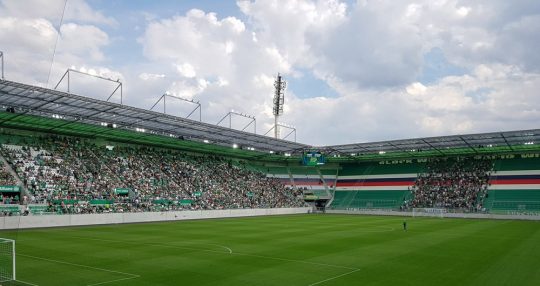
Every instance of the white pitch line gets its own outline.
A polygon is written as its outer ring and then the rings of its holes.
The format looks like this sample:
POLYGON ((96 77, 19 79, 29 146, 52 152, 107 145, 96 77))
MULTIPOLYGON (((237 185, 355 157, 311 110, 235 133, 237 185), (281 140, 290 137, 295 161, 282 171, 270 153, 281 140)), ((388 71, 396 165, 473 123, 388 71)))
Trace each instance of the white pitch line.
POLYGON ((138 276, 140 275, 118 271, 100 268, 86 265, 79 264, 63 261, 50 259, 48 258, 34 256, 17 253, 17 256, 21 256, 26 257, 52 262, 80 267, 85 268, 97 270, 113 273, 121 274, 131 276, 138 276))
POLYGON ((349 272, 339 275, 323 280, 310 284, 307 286, 312 286, 324 283, 325 282, 339 278, 353 273, 359 271, 360 271, 360 269, 356 269, 349 272))
MULTIPOLYGON (((228 250, 231 255, 233 253, 232 249, 226 246, 217 244, 201 244, 204 245, 211 245, 220 247, 228 250)), ((196 242, 195 244, 197 244, 196 242)))
POLYGON ((154 243, 147 243, 135 241, 114 240, 110 239, 103 239, 86 237, 72 236, 70 237, 89 240, 107 242, 126 243, 149 246, 161 247, 182 249, 199 251, 208 252, 218 253, 222 253, 234 254, 231 248, 222 245, 216 244, 212 244, 192 242, 191 244, 208 245, 217 246, 223 248, 227 250, 227 252, 215 250, 198 248, 192 247, 175 245, 159 243, 158 244, 154 243))
POLYGON ((89 286, 101 285, 106 284, 114 282, 127 280, 132 279, 134 279, 140 277, 140 276, 136 275, 138 276, 130 277, 122 278, 108 281, 91 284, 86 285, 89 286))
POLYGON ((15 281, 28 285, 35 286, 39 286, 39 285, 32 283, 20 280, 15 280, 15 281))
POLYGON ((248 256, 253 257, 269 259, 276 260, 284 261, 301 263, 314 265, 331 267, 345 269, 351 270, 355 270, 355 271, 359 270, 358 268, 354 268, 345 266, 337 265, 322 263, 312 262, 304 260, 299 260, 291 259, 276 257, 260 255, 251 254, 239 253, 234 253, 234 255, 248 256))
POLYGON ((92 238, 86 237, 72 236, 73 238, 77 238, 90 240, 107 242, 126 243, 158 247, 174 248, 191 250, 223 254, 227 254, 243 256, 248 256, 276 260, 300 263, 314 265, 331 267, 351 270, 355 270, 358 268, 354 268, 345 266, 329 264, 313 262, 303 260, 299 260, 268 256, 233 252, 231 248, 222 245, 216 244, 200 244, 203 245, 212 245, 221 247, 227 249, 229 253, 222 251, 212 250, 196 248, 181 246, 166 244, 156 244, 144 243, 133 241, 129 241, 106 239, 92 238))
POLYGON ((74 263, 63 261, 34 256, 17 253, 17 256, 21 256, 35 259, 40 260, 58 263, 61 264, 70 265, 79 267, 84 268, 113 273, 129 276, 131 277, 129 277, 107 281, 99 283, 93 284, 88 284, 91 285, 97 285, 114 282, 116 281, 132 279, 141 277, 140 276, 140 275, 129 273, 118 271, 101 268, 85 265, 74 263))

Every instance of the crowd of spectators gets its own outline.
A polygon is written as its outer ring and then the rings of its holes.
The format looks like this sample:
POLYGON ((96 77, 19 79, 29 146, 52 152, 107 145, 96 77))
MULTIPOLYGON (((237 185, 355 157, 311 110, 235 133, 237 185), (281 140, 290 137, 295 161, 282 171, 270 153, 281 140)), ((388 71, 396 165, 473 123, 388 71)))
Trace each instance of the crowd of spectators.
POLYGON ((27 203, 47 205, 47 212, 68 213, 135 212, 150 211, 216 209, 258 208, 300 207, 304 205, 302 193, 286 187, 277 179, 268 178, 265 174, 247 169, 240 162, 210 155, 188 154, 174 150, 125 145, 110 146, 76 138, 49 136, 21 142, 13 142, 2 144, 0 152, 16 172, 23 183, 23 188, 28 195, 27 203))
POLYGON ((428 162, 426 172, 420 174, 414 184, 410 189, 413 199, 405 202, 405 208, 436 208, 459 209, 466 211, 474 211, 482 209, 482 202, 487 193, 490 173, 493 167, 493 163, 489 160, 470 157, 465 158, 459 157, 455 158, 434 159, 428 162))
MULTIPOLYGON (((4 165, 3 161, 0 160, 0 186, 3 188, 13 188, 13 187, 17 188, 17 182, 13 175, 9 172, 8 167, 4 165)), ((9 192, 5 195, 0 192, 0 203, 5 204, 18 204, 20 201, 20 197, 17 193, 13 192, 9 192)), ((4 214, 0 214, 0 216, 2 215, 4 214)))
POLYGON ((16 181, 14 177, 10 174, 6 166, 5 167, 1 161, 0 162, 0 186, 15 185, 16 185, 16 181))

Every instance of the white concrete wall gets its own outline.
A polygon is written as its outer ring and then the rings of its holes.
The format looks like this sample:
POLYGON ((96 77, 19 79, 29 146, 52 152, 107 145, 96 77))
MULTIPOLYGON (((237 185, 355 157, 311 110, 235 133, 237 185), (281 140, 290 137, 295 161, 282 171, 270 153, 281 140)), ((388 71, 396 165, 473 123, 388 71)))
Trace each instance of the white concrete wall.
POLYGON ((0 229, 39 228, 67 226, 97 225, 104 224, 136 223, 143 222, 151 222, 202 219, 239 217, 296 214, 308 213, 312 208, 307 207, 302 208, 287 208, 265 209, 246 209, 224 210, 183 211, 167 212, 124 213, 96 214, 62 215, 36 215, 22 216, 0 217, 0 229))
MULTIPOLYGON (((459 213, 444 213, 442 217, 446 218, 457 218, 480 219, 498 219, 509 220, 507 219, 516 220, 540 220, 540 215, 512 215, 490 214, 459 213)), ((377 210, 357 210, 353 211, 345 210, 327 210, 326 213, 343 214, 368 215, 374 215, 397 216, 436 217, 441 217, 441 216, 441 214, 429 213, 419 213, 405 212, 377 210)))

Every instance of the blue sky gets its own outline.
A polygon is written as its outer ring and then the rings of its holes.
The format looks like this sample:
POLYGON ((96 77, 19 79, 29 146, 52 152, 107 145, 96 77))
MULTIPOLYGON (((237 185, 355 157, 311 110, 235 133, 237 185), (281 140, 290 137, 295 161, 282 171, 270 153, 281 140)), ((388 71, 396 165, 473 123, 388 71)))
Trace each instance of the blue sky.
MULTIPOLYGON (((540 8, 536 1, 523 0, 511 4, 502 0, 380 1, 298 0, 284 1, 262 0, 218 1, 140 1, 68 0, 64 21, 59 25, 64 0, 0 0, 0 49, 6 53, 6 75, 8 79, 46 86, 56 82, 68 67, 122 80, 126 91, 126 104, 148 109, 166 90, 176 96, 201 101, 204 122, 214 123, 231 109, 254 115, 257 119, 257 133, 263 134, 272 127, 271 107, 274 77, 280 72, 288 82, 285 111, 280 121, 298 128, 298 141, 313 144, 333 144, 428 136, 537 128, 540 117, 540 61, 536 49, 540 36, 540 8), (58 44, 53 63, 52 52, 57 40, 58 44), (46 83, 46 74, 52 69, 50 82, 46 83)), ((76 79, 74 92, 101 99, 111 88, 85 79, 76 79)), ((171 114, 182 115, 192 108, 178 104, 170 108, 171 114)), ((238 121, 235 128, 242 128, 244 122, 238 121)))
POLYGON ((442 78, 449 76, 460 76, 465 74, 468 72, 465 68, 458 66, 452 64, 448 62, 443 52, 440 48, 434 48, 429 51, 423 55, 423 60, 422 71, 417 80, 423 84, 431 84, 442 78))

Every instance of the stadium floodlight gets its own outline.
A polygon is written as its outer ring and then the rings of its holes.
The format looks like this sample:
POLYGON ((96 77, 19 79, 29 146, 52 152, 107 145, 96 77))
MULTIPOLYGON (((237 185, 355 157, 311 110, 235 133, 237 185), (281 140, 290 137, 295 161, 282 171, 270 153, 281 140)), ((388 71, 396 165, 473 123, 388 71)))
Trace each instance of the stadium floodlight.
POLYGON ((122 83, 119 79, 113 80, 115 79, 108 78, 94 74, 95 73, 89 73, 77 70, 72 68, 68 68, 54 88, 56 90, 66 77, 67 77, 67 92, 70 93, 70 73, 72 72, 87 76, 93 77, 99 79, 106 81, 108 81, 116 84, 116 87, 106 100, 108 102, 117 91, 120 90, 120 103, 122 106, 123 102, 123 90, 122 83))
POLYGON ((0 238, 0 283, 11 281, 16 281, 16 268, 15 241, 10 239, 0 238))
POLYGON ((278 73, 277 77, 274 83, 275 90, 274 94, 273 103, 273 114, 275 118, 274 127, 274 136, 276 139, 280 137, 279 131, 278 118, 283 114, 284 98, 284 94, 286 87, 286 83, 283 79, 281 75, 278 73))
POLYGON ((4 54, 1 50, 0 52, 0 56, 1 72, 1 79, 3 80, 5 79, 4 74, 4 54))

